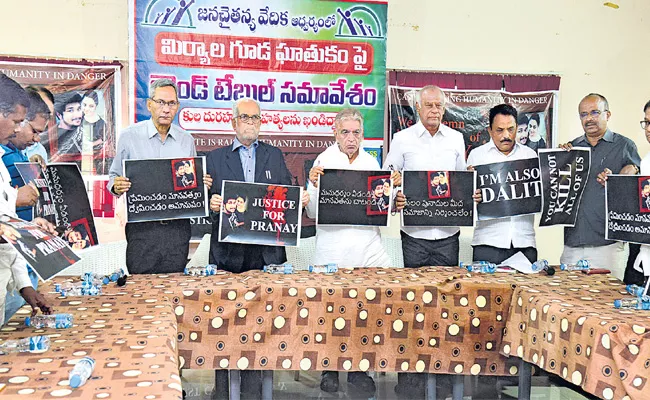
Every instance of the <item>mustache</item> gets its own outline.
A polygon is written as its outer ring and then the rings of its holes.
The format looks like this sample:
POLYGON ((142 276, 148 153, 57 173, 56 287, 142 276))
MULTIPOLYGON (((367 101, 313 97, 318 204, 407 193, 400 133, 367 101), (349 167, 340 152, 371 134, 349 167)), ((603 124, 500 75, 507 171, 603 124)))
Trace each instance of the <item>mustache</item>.
POLYGON ((505 139, 501 139, 500 142, 503 143, 513 142, 513 140, 508 138, 503 138, 505 139))

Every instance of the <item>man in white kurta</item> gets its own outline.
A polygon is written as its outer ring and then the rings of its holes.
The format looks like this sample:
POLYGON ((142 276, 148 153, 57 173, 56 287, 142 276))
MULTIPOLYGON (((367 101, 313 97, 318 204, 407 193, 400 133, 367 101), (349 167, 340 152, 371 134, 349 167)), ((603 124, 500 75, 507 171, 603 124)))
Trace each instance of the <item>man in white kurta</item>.
MULTIPOLYGON (((316 253, 313 260, 313 264, 337 263, 339 267, 382 267, 391 265, 390 259, 382 245, 379 227, 329 226, 317 225, 316 230, 316 253)), ((327 169, 370 170, 381 170, 377 160, 366 152, 360 149, 360 144, 363 139, 363 117, 359 111, 352 109, 343 109, 335 118, 335 143, 318 156, 310 172, 308 190, 310 198, 306 208, 307 216, 315 219, 317 211, 318 176, 325 174, 327 169)), ((373 380, 365 372, 349 372, 347 381, 361 391, 374 393, 376 388, 373 380)), ((339 386, 338 371, 324 371, 321 378, 321 389, 328 392, 336 392, 339 386)))

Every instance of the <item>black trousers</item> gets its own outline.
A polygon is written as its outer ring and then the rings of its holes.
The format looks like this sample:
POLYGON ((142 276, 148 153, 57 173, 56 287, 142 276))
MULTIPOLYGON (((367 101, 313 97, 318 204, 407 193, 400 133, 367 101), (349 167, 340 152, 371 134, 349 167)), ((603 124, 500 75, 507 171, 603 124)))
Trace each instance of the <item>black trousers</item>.
POLYGON ((528 260, 533 264, 537 259, 538 254, 535 247, 518 248, 514 248, 511 242, 511 247, 508 249, 501 248, 485 245, 481 245, 473 246, 473 261, 485 261, 496 264, 499 264, 517 253, 521 251, 528 260))
POLYGON ((641 272, 634 270, 634 264, 638 255, 640 251, 640 245, 633 243, 629 243, 629 253, 626 267, 624 275, 624 284, 635 284, 641 286, 645 285, 645 276, 641 272))
POLYGON ((127 267, 130 274, 154 274, 182 272, 187 262, 189 250, 189 242, 191 235, 191 228, 189 219, 128 223, 125 230, 127 242, 126 259, 127 267))
POLYGON ((416 268, 424 266, 459 266, 459 238, 460 232, 447 238, 436 240, 430 240, 414 238, 401 231, 402 246, 404 262, 404 266, 410 268, 416 268))

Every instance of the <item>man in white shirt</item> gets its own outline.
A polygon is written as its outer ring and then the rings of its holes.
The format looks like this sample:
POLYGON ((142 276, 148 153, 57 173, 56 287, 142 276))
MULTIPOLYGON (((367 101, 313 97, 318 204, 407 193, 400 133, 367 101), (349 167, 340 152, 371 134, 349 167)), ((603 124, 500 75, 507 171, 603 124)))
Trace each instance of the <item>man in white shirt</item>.
MULTIPOLYGON (((472 243, 473 249, 473 260, 500 263, 520 251, 524 254, 531 263, 537 261, 537 251, 535 245, 534 214, 478 221, 475 229, 472 243)), ((473 169, 473 166, 527 159, 537 158, 536 152, 530 148, 521 144, 516 140, 517 130, 517 111, 511 105, 501 104, 490 109, 488 131, 491 138, 489 142, 476 148, 470 153, 467 161, 468 169, 473 169)), ((478 198, 480 202, 480 191, 477 191, 478 198)))
MULTIPOLYGON (((391 266, 391 261, 382 245, 379 227, 354 227, 317 225, 316 230, 316 249, 313 264, 337 263, 339 267, 380 267, 391 266)), ((316 218, 317 211, 318 176, 324 174, 326 169, 367 170, 381 170, 377 160, 365 151, 360 150, 360 145, 363 138, 363 118, 360 112, 354 109, 344 109, 338 113, 335 119, 335 143, 318 156, 309 174, 308 192, 310 197, 306 209, 308 218, 316 218)), ((365 372, 349 372, 348 382, 364 392, 375 392, 375 382, 365 372)), ((320 386, 323 391, 334 392, 339 389, 338 371, 323 371, 320 386)), ((403 195, 396 199, 398 208, 403 207, 405 201, 403 195)))
MULTIPOLYGON (((390 146, 390 150, 384 163, 384 169, 398 170, 445 171, 462 171, 466 170, 464 137, 461 133, 442 124, 445 107, 445 95, 438 86, 425 86, 417 93, 416 106, 420 122, 395 134, 390 146)), ((460 231, 458 227, 402 227, 401 233, 404 267, 415 268, 425 266, 457 266, 459 262, 459 237, 460 231)), ((422 397, 424 394, 425 374, 406 374, 400 373, 395 391, 399 394, 411 397, 422 397)))
MULTIPOLYGON (((28 272, 25 259, 14 249, 12 245, 0 238, 0 325, 4 324, 4 311, 6 294, 16 289, 32 308, 35 315, 37 307, 44 313, 51 313, 51 307, 43 296, 33 288, 28 272)), ((25 117, 29 103, 29 99, 24 91, 19 85, 4 74, 0 74, 0 142, 6 142, 20 130, 20 124, 25 117)), ((0 162, 0 214, 16 217, 16 201, 23 197, 29 202, 38 198, 38 193, 34 186, 27 185, 19 190, 12 187, 10 175, 4 164, 0 162)), ((43 219, 38 218, 33 221, 51 232, 55 229, 43 219)), ((0 147, 0 157, 4 154, 4 150, 0 147)))
MULTIPOLYGON (((425 86, 417 94, 416 107, 419 117, 419 122, 408 128, 396 133, 391 143, 390 150, 384 164, 384 169, 400 170, 444 171, 465 170, 465 142, 461 133, 442 124, 445 106, 445 96, 441 89, 436 86, 425 86)), ((405 267, 413 268, 432 265, 445 266, 458 266, 459 227, 402 227, 401 233, 405 267)))

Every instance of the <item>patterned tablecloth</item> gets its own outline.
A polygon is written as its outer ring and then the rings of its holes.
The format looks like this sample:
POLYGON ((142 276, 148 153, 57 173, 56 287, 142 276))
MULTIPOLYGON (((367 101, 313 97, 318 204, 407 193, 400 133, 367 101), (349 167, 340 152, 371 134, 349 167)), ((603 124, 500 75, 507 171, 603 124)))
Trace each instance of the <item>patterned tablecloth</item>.
POLYGON ((252 272, 236 275, 225 273, 211 277, 191 278, 180 275, 159 276, 156 280, 137 278, 131 282, 139 291, 162 290, 172 303, 178 324, 178 353, 182 368, 230 369, 384 371, 504 375, 516 375, 518 361, 500 355, 502 331, 505 325, 513 289, 514 275, 475 275, 471 277, 458 268, 434 268, 415 269, 369 269, 345 270, 333 275, 310 274, 305 272, 289 275, 275 275, 252 272))
POLYGON ((521 285, 515 288, 501 350, 504 355, 515 355, 580 386, 586 391, 604 399, 622 399, 645 400, 650 399, 650 388, 647 382, 650 375, 650 311, 615 310, 612 305, 615 299, 630 298, 621 282, 606 275, 587 276, 581 273, 560 273, 544 285, 521 285))
MULTIPOLYGON (((6 385, 0 396, 15 399, 23 398, 36 399, 66 398, 93 399, 181 399, 182 395, 176 355, 176 325, 171 305, 156 291, 145 292, 122 290, 111 284, 106 295, 99 297, 83 297, 55 298, 54 304, 56 312, 74 314, 74 324, 73 328, 60 330, 25 328, 23 319, 32 310, 26 305, 0 331, 0 340, 13 339, 45 334, 50 336, 51 344, 50 350, 38 354, 28 353, 0 355, 0 385, 6 385), (94 358, 96 362, 94 373, 85 385, 73 390, 68 384, 68 374, 75 362, 86 355, 94 358)), ((40 289, 46 293, 51 285, 40 289)), ((57 294, 49 293, 51 299, 57 294)))

